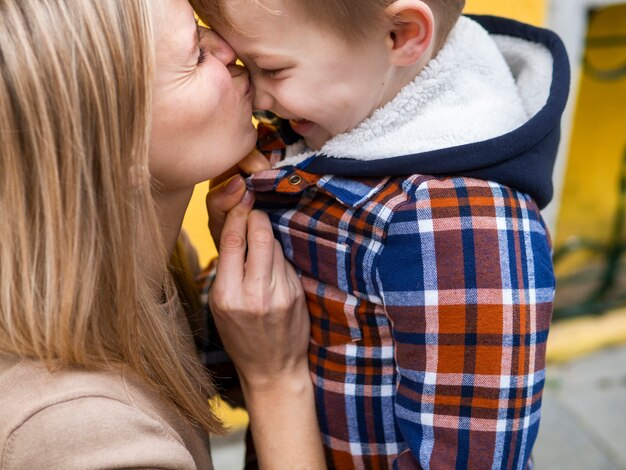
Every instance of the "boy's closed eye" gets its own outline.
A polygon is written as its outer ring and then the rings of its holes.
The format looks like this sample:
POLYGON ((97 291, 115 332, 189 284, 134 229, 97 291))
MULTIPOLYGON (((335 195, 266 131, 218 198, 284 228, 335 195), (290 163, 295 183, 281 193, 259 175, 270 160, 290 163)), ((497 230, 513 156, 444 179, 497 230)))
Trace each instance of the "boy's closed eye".
POLYGON ((271 69, 259 68, 259 73, 265 78, 277 78, 278 75, 285 70, 285 68, 281 68, 271 69))

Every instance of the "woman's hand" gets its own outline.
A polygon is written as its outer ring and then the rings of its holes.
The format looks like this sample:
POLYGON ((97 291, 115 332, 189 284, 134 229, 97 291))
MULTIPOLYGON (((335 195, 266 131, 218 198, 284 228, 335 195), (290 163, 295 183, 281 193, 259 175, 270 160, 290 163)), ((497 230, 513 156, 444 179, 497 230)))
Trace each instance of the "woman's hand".
POLYGON ((206 204, 209 217, 209 227, 213 239, 218 247, 223 226, 226 218, 226 214, 240 202, 245 192, 245 184, 242 174, 248 175, 271 168, 269 162, 257 149, 253 150, 243 159, 237 165, 226 172, 214 178, 210 182, 210 190, 206 197, 206 204))
POLYGON ((290 378, 296 370, 301 372, 307 362, 307 351, 310 332, 309 319, 301 283, 292 266, 285 260, 280 246, 274 238, 268 217, 263 212, 251 211, 252 195, 247 193, 243 201, 228 214, 222 231, 216 277, 209 296, 210 305, 225 348, 238 370, 244 384, 255 387, 272 386, 278 378, 290 378))
POLYGON ((238 370, 250 419, 250 425, 260 466, 264 469, 326 469, 315 409, 313 388, 309 374, 307 354, 310 331, 309 318, 300 281, 291 265, 285 260, 280 246, 273 236, 268 217, 263 213, 251 210, 253 199, 251 193, 246 193, 242 201, 226 215, 220 242, 220 256, 218 260, 217 274, 209 296, 209 302, 224 346, 238 370))

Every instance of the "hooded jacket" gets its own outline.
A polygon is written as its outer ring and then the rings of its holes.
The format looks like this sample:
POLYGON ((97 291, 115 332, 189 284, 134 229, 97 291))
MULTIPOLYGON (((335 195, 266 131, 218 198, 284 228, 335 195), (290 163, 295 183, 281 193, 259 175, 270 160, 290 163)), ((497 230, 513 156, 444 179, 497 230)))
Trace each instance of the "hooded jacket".
POLYGON ((556 35, 546 30, 495 17, 462 17, 439 53, 396 97, 353 130, 330 139, 318 153, 307 149, 284 121, 260 127, 259 146, 277 166, 249 177, 248 186, 256 192, 257 207, 267 212, 286 255, 300 273, 311 316, 310 366, 318 403, 318 416, 331 468, 526 468, 537 433, 545 371, 545 347, 554 297, 554 280, 549 237, 539 211, 552 197, 551 177, 559 139, 559 124, 568 93, 569 69, 564 47, 556 35))
MULTIPOLYGON (((467 139, 456 146, 452 138, 445 145, 414 152, 385 151, 376 157, 360 158, 357 152, 341 148, 346 141, 366 138, 357 147, 367 147, 370 140, 367 129, 372 127, 377 119, 367 119, 357 130, 332 140, 318 152, 302 152, 292 163, 303 162, 298 166, 313 174, 355 177, 390 176, 406 176, 412 174, 426 174, 440 176, 464 176, 497 182, 530 195, 542 210, 553 197, 552 174, 559 144, 561 117, 568 99, 570 80, 568 59, 563 43, 553 32, 501 17, 468 15, 491 35, 507 63, 528 115, 523 123, 503 133, 492 131, 491 136, 476 140, 467 139), (305 164, 304 157, 309 157, 305 164)), ((291 130, 287 121, 273 121, 279 128, 283 142, 289 146, 295 145, 295 149, 287 150, 287 158, 303 148, 296 144, 301 138, 291 130)), ((467 104, 458 102, 449 105, 451 121, 444 121, 447 128, 463 128, 455 123, 464 117, 453 114, 467 104)), ((478 113, 473 116, 478 126, 487 126, 489 116, 478 113)), ((463 72, 463 63, 450 66, 449 70, 463 72)), ((446 64, 440 53, 435 60, 446 64)), ((378 115, 390 111, 383 108, 378 115)), ((474 47, 471 42, 467 48, 474 47)), ((421 113, 427 117, 427 111, 421 113)))

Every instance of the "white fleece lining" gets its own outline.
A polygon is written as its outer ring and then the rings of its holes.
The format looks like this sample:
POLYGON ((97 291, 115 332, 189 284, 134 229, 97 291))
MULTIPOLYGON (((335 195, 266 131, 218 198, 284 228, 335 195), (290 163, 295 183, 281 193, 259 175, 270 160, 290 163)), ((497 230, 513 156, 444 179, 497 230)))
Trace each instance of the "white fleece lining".
MULTIPOLYGON (((417 76, 414 81, 405 86, 392 101, 376 111, 353 130, 330 139, 319 152, 331 157, 373 160, 423 152, 491 139, 518 128, 543 107, 547 101, 552 77, 552 55, 543 45, 507 36, 491 36, 476 22, 466 17, 461 17, 440 52, 417 76)), ((286 158, 277 165, 297 164, 315 153, 301 141, 288 147, 286 158)))
POLYGON ((494 34, 493 38, 506 61, 514 78, 520 95, 528 116, 531 117, 538 113, 545 105, 549 97, 552 82, 553 58, 549 50, 541 44, 530 42, 520 38, 494 34))

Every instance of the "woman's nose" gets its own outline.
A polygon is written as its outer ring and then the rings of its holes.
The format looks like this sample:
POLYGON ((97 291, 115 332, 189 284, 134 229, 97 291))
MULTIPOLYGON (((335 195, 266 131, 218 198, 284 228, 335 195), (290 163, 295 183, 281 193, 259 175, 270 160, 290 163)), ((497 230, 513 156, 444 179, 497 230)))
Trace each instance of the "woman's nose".
POLYGON ((208 30, 205 36, 206 40, 206 44, 210 53, 216 58, 226 65, 234 63, 236 60, 236 54, 230 45, 220 36, 214 30, 208 30))

